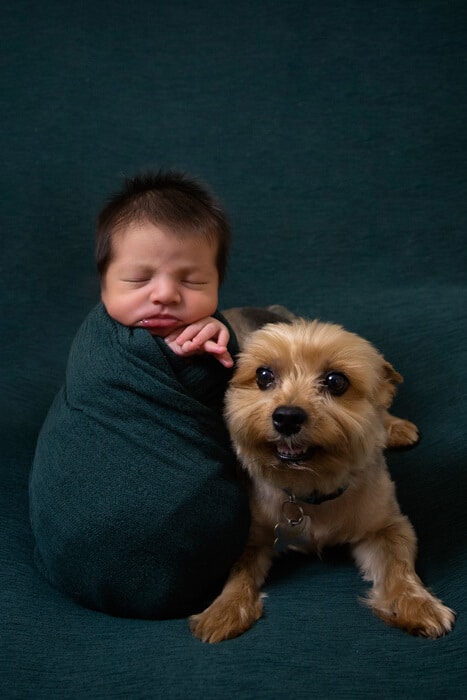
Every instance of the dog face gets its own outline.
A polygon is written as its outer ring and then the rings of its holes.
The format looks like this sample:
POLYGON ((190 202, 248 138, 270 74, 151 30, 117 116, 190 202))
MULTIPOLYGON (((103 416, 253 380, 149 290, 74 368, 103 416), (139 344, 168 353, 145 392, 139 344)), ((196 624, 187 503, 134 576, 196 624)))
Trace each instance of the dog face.
POLYGON ((384 409, 390 405, 397 385, 403 379, 369 342, 335 325, 301 320, 289 324, 270 324, 252 334, 239 358, 237 369, 226 395, 226 418, 236 450, 246 470, 282 488, 291 488, 298 494, 318 490, 328 492, 342 484, 343 469, 347 469, 349 478, 370 459, 374 461, 375 451, 384 448, 386 436, 382 418, 384 409))

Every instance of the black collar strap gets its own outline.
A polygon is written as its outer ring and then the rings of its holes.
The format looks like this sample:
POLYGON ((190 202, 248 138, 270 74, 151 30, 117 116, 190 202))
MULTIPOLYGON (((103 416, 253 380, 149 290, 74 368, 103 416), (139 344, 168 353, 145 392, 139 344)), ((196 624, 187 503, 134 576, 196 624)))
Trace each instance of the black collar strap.
POLYGON ((323 495, 318 492, 313 492, 308 496, 301 496, 296 498, 292 491, 284 488, 284 492, 293 500, 298 500, 310 505, 318 505, 324 502, 338 498, 341 495, 348 489, 348 483, 330 494, 323 495))

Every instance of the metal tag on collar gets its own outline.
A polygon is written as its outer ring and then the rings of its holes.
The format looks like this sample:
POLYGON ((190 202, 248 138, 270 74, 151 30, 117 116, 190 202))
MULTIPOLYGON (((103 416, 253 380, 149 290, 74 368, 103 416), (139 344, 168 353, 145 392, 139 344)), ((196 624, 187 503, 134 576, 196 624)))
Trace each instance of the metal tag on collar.
POLYGON ((305 532, 308 524, 309 518, 304 512, 302 508, 296 501, 294 494, 290 493, 288 500, 284 501, 281 506, 282 522, 275 523, 274 532, 275 535, 274 546, 275 551, 280 554, 290 549, 302 551, 306 551, 306 546, 309 540, 305 532))

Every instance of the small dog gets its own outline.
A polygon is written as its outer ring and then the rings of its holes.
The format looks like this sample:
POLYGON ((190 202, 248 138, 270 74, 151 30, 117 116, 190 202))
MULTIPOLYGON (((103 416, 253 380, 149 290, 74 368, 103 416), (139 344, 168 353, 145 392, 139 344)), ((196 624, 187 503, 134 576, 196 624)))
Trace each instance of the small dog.
POLYGON ((233 568, 223 591, 205 611, 190 618, 191 631, 202 641, 217 642, 238 636, 247 630, 261 617, 263 609, 261 588, 275 556, 289 550, 319 553, 324 546, 348 543, 365 579, 374 583, 366 601, 375 614, 388 623, 417 635, 436 638, 450 632, 456 615, 425 588, 415 571, 416 536, 409 521, 400 511, 384 457, 384 449, 417 442, 418 433, 414 424, 390 416, 388 411, 401 377, 370 343, 336 325, 298 319, 292 316, 291 321, 267 325, 248 336, 226 397, 226 418, 235 449, 250 481, 252 524, 246 549, 233 568))

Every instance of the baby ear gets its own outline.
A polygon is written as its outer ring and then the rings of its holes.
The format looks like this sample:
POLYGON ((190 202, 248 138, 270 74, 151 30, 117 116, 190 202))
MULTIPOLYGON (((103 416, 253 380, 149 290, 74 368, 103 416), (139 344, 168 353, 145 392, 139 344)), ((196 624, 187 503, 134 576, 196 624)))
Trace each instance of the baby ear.
POLYGON ((403 378, 393 367, 389 362, 383 361, 381 372, 381 380, 378 395, 378 402, 382 407, 387 408, 391 405, 397 389, 397 385, 403 383, 403 378))

